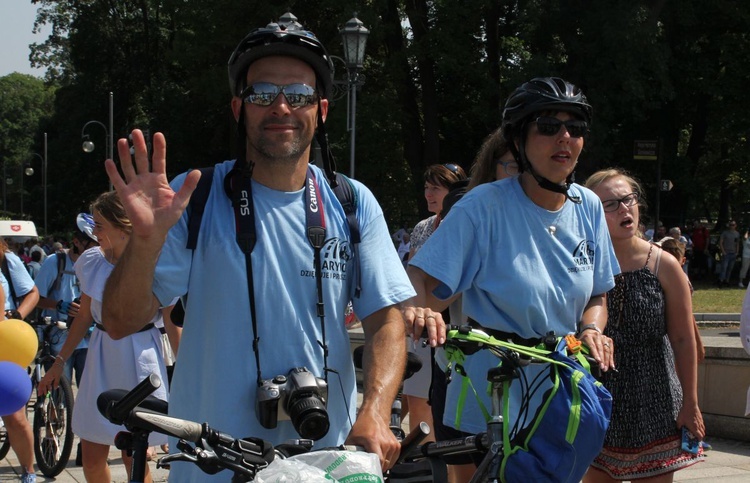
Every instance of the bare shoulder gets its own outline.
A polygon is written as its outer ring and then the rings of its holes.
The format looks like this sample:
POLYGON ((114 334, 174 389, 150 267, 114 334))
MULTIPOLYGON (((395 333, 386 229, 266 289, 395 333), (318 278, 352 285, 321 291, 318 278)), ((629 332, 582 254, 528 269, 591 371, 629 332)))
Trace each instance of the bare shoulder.
POLYGON ((652 258, 654 262, 659 264, 657 274, 658 278, 664 287, 684 286, 689 290, 688 280, 679 262, 674 256, 660 248, 655 246, 652 258), (653 256, 657 254, 656 250, 659 250, 660 256, 653 256))

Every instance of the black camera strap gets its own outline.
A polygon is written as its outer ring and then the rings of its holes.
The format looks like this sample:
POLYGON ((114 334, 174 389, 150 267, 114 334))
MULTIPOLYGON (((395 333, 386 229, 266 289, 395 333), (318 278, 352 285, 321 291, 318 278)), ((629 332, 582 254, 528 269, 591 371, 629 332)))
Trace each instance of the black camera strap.
MULTIPOLYGON (((235 216, 236 240, 245 257, 248 285, 248 291, 253 333, 253 350, 255 354, 257 373, 257 383, 260 387, 263 381, 260 363, 259 346, 260 339, 258 335, 255 298, 252 271, 251 255, 257 240, 254 216, 254 206, 252 194, 252 163, 248 166, 240 166, 233 169, 225 179, 225 190, 230 193, 235 216)), ((305 187, 306 235, 313 248, 317 295, 316 312, 320 320, 322 340, 317 342, 323 350, 324 376, 327 383, 328 368, 327 364, 328 348, 326 340, 321 257, 321 250, 326 238, 325 214, 319 188, 313 171, 308 166, 305 187)))

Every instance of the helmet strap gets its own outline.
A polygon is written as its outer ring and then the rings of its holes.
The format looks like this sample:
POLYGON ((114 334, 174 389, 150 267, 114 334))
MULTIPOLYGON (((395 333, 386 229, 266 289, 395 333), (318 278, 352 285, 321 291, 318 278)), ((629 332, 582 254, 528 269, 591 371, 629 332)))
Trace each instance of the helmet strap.
POLYGON ((237 156, 235 164, 235 168, 241 168, 247 165, 246 154, 247 156, 247 135, 245 125, 245 111, 244 104, 240 110, 237 122, 237 156))
POLYGON ((318 107, 318 117, 317 128, 315 136, 321 151, 323 163, 323 168, 328 179, 331 187, 334 188, 337 186, 336 175, 336 165, 334 156, 330 148, 324 121, 322 115, 322 111, 319 104, 318 107))
MULTIPOLYGON (((537 173, 526 156, 525 149, 527 123, 524 123, 520 133, 520 137, 519 150, 512 141, 509 144, 510 149, 519 164, 524 170, 528 170, 541 188, 560 194, 564 195, 567 199, 576 204, 580 204, 583 200, 578 196, 571 196, 569 192, 570 184, 569 180, 560 184, 555 183, 537 173)), ((569 179, 573 176, 571 172, 569 179)))

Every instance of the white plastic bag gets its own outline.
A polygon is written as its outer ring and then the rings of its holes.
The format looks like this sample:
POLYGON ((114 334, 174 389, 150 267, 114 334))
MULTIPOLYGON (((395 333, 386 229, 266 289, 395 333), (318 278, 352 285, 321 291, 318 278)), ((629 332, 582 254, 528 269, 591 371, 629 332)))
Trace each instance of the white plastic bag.
POLYGON ((266 468, 258 473, 254 481, 258 483, 311 483, 315 482, 336 483, 383 483, 383 477, 378 458, 375 454, 358 451, 327 450, 309 452, 284 459, 277 458, 266 468))

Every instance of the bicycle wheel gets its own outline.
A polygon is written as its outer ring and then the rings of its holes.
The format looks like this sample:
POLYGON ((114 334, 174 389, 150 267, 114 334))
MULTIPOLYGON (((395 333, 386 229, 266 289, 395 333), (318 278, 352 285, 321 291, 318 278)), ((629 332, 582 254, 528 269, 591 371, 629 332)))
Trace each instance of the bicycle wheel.
POLYGON ((37 465, 42 473, 48 477, 54 477, 61 473, 68 463, 74 440, 74 436, 71 425, 73 406, 73 395, 70 383, 65 376, 61 376, 58 388, 37 399, 34 411, 34 447, 37 465))
POLYGON ((6 429, 4 425, 0 425, 0 460, 4 458, 7 454, 10 448, 10 444, 6 429))

